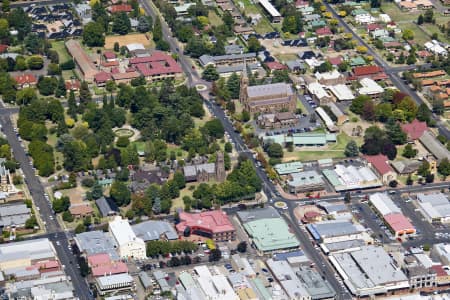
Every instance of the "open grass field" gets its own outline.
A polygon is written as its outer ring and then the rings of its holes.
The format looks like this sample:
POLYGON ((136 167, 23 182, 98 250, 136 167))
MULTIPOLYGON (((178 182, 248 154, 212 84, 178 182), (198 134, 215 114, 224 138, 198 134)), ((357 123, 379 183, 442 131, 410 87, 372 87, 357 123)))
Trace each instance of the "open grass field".
POLYGON ((60 63, 61 62, 65 62, 71 58, 66 49, 64 43, 64 41, 55 41, 51 43, 53 49, 58 53, 60 63))
POLYGON ((135 34, 131 34, 120 36, 122 35, 106 36, 105 40, 105 44, 104 48, 107 49, 113 49, 114 45, 114 43, 118 42, 120 46, 123 46, 134 43, 139 43, 144 45, 144 47, 149 48, 154 47, 153 42, 150 35, 142 34, 139 33, 135 34))
POLYGON ((420 15, 420 11, 414 12, 404 12, 393 2, 389 2, 383 1, 381 7, 382 10, 391 17, 393 21, 397 22, 410 21, 417 20, 418 16, 420 15))
POLYGON ((440 41, 443 41, 448 43, 450 41, 447 37, 447 35, 441 32, 438 27, 434 24, 422 24, 421 26, 431 37, 436 32, 440 41))
POLYGON ((267 18, 263 17, 254 28, 257 33, 259 34, 263 34, 275 31, 273 27, 267 18))
POLYGON ((217 26, 215 27, 222 25, 223 23, 222 19, 214 11, 210 10, 208 13, 208 15, 209 23, 213 26, 217 26))
POLYGON ((296 151, 289 153, 285 153, 284 158, 283 156, 283 161, 286 162, 294 160, 307 161, 312 161, 320 159, 331 158, 344 158, 345 156, 342 150, 325 150, 321 151, 315 150, 299 150, 301 151, 296 151))
POLYGON ((430 40, 430 36, 429 36, 420 28, 419 28, 417 24, 410 22, 408 23, 403 23, 399 24, 399 25, 402 30, 409 29, 413 31, 414 33, 414 42, 415 40, 418 44, 422 45, 426 42, 430 40))
POLYGON ((282 62, 291 61, 289 60, 294 60, 298 59, 298 56, 296 54, 290 53, 288 54, 279 54, 275 55, 278 60, 282 62))

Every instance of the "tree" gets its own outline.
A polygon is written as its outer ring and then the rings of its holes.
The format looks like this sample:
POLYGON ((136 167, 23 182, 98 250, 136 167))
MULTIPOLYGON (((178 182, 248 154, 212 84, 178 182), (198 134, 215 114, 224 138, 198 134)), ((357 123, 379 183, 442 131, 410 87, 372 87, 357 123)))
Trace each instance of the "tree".
POLYGON ((395 119, 390 119, 386 125, 386 131, 387 135, 390 139, 395 145, 400 145, 405 144, 407 140, 407 136, 405 132, 404 133, 399 123, 394 120, 395 119))
POLYGON ((53 209, 56 213, 60 213, 66 211, 67 211, 70 206, 70 200, 68 196, 62 196, 62 197, 58 199, 54 199, 52 205, 53 209))
POLYGON ((204 70, 202 76, 203 79, 207 81, 215 81, 219 79, 219 75, 216 68, 212 65, 208 65, 204 70))
POLYGON ((417 20, 417 24, 420 25, 422 25, 424 22, 424 16, 421 14, 420 14, 417 20))
POLYGON ((55 96, 58 98, 64 97, 65 98, 67 94, 67 92, 64 78, 61 75, 60 77, 57 84, 55 92, 55 96))
POLYGON ((228 79, 226 85, 226 87, 228 90, 232 99, 237 99, 239 98, 240 88, 240 79, 238 75, 234 72, 233 72, 231 76, 228 79))
POLYGON ((8 0, 3 0, 2 3, 2 11, 5 12, 9 12, 10 8, 10 1, 8 0))
POLYGON ((230 142, 226 142, 224 146, 224 151, 228 153, 231 153, 233 149, 232 144, 230 142))
POLYGON ((44 65, 44 61, 42 57, 38 55, 32 55, 34 56, 30 56, 27 60, 27 65, 30 70, 38 70, 42 69, 44 65))
POLYGON ((35 215, 31 215, 30 218, 27 219, 25 223, 25 228, 29 229, 33 229, 34 227, 38 225, 35 215))
POLYGON ((178 188, 178 189, 182 190, 181 189, 185 188, 186 184, 185 178, 183 174, 179 171, 178 171, 174 173, 174 176, 173 181, 178 188))
POLYGON ((396 188, 398 186, 398 182, 395 180, 393 180, 389 182, 389 187, 394 188, 396 188))
POLYGON ((416 156, 418 152, 418 150, 413 148, 411 144, 407 144, 404 149, 402 155, 403 156, 407 158, 412 158, 416 156))
POLYGON ((76 120, 77 116, 77 106, 74 92, 72 89, 69 94, 68 103, 68 108, 67 112, 70 117, 75 120, 76 120))
POLYGON ((412 51, 409 55, 406 60, 406 64, 411 65, 416 63, 417 61, 417 59, 414 51, 412 51))
POLYGON ((438 171, 444 178, 445 181, 446 177, 450 175, 450 163, 448 159, 447 158, 443 158, 445 159, 442 159, 438 166, 438 171))
POLYGON ((66 222, 73 222, 74 219, 73 215, 69 212, 71 211, 65 210, 67 211, 64 211, 62 215, 62 219, 66 222))
POLYGON ((39 38, 39 36, 35 33, 29 33, 25 38, 24 42, 25 46, 26 49, 32 54, 41 54, 43 53, 44 43, 43 39, 39 38))
POLYGON ((371 101, 371 99, 369 96, 365 95, 360 95, 353 100, 350 106, 350 110, 354 113, 359 115, 363 113, 364 106, 366 102, 371 101))
POLYGON ((403 39, 408 41, 409 40, 413 40, 414 38, 414 32, 410 29, 404 29, 402 33, 402 37, 403 39))
POLYGON ((85 232, 87 228, 86 227, 83 223, 79 223, 76 227, 75 230, 75 234, 79 234, 85 232))
POLYGON ((80 111, 83 112, 85 107, 88 103, 92 101, 92 97, 91 93, 89 89, 88 83, 85 81, 83 81, 80 86, 79 96, 80 102, 80 111))
POLYGON ((41 95, 48 96, 54 94, 54 92, 56 88, 58 83, 56 79, 56 78, 53 77, 41 76, 38 80, 37 86, 41 95))
POLYGON ((112 185, 111 186, 110 195, 111 197, 118 206, 125 206, 129 204, 131 199, 131 193, 125 183, 118 181, 114 181, 112 185))
POLYGON ((328 60, 326 61, 319 66, 315 68, 317 69, 314 71, 321 73, 329 72, 333 70, 333 67, 331 63, 328 60))
POLYGON ((277 143, 273 143, 269 145, 267 149, 267 152, 270 158, 282 158, 283 156, 283 147, 279 144, 277 143))
POLYGON ((413 179, 412 181, 411 175, 409 175, 406 181, 406 185, 412 185, 413 183, 413 179))
POLYGON ((207 121, 203 127, 202 126, 202 131, 208 136, 213 138, 214 139, 218 139, 223 138, 224 134, 224 129, 222 124, 219 119, 212 119, 214 120, 207 121))
POLYGON ((146 33, 146 32, 150 31, 151 27, 151 25, 149 21, 148 17, 144 16, 140 16, 138 20, 139 24, 138 22, 137 30, 142 33, 146 33))
POLYGON ((250 36, 247 42, 248 51, 251 52, 257 52, 261 50, 262 48, 261 44, 258 39, 254 36, 250 36))
POLYGON ((417 171, 417 174, 423 177, 424 177, 429 174, 430 174, 430 164, 425 160, 423 160, 421 165, 419 167, 417 171))
POLYGON ((100 23, 94 22, 90 22, 84 26, 83 35, 83 43, 90 47, 103 47, 105 42, 104 31, 104 27, 100 23))
POLYGON ((425 103, 421 103, 418 108, 416 117, 419 121, 423 121, 428 123, 426 124, 430 123, 431 117, 431 112, 425 103))
POLYGON ((345 149, 344 153, 346 157, 354 157, 358 156, 359 150, 357 145, 355 141, 353 140, 352 140, 348 142, 345 148, 345 149))
POLYGON ((217 249, 212 249, 209 256, 209 261, 212 262, 218 261, 222 258, 222 254, 220 250, 216 248, 217 249))
POLYGON ((113 22, 112 29, 113 32, 121 35, 125 35, 129 32, 131 31, 131 25, 130 20, 128 16, 125 12, 120 12, 114 16, 113 22))
POLYGON ((97 182, 96 182, 92 188, 91 194, 93 199, 95 200, 100 198, 103 197, 103 189, 101 185, 97 182))
POLYGON ((424 14, 423 21, 426 23, 434 23, 434 14, 433 9, 430 9, 426 10, 424 14))
POLYGON ((247 250, 247 242, 245 241, 240 242, 237 246, 237 251, 241 253, 245 253, 247 250))

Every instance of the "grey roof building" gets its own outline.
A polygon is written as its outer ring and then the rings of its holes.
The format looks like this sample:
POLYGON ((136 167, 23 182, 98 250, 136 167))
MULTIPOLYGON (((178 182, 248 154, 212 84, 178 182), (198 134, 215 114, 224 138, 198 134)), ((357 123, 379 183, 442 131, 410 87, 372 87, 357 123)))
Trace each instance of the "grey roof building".
POLYGON ((318 299, 329 299, 333 298, 336 294, 330 283, 324 280, 317 271, 308 267, 300 267, 296 274, 306 289, 313 300, 318 299))
POLYGON ((247 53, 233 54, 216 56, 204 55, 200 56, 199 59, 200 64, 204 67, 210 64, 217 66, 221 65, 232 64, 236 64, 238 63, 243 64, 245 60, 245 62, 255 62, 256 60, 256 53, 252 52, 253 53, 247 53))
POLYGON ((345 220, 332 220, 330 221, 326 221, 318 222, 314 224, 307 224, 306 227, 311 233, 315 239, 324 241, 329 238, 345 236, 356 235, 360 233, 365 232, 365 229, 360 225, 353 224, 351 221, 345 220))
POLYGON ((443 144, 440 143, 429 131, 425 131, 421 137, 420 136, 419 140, 428 151, 430 151, 433 156, 440 161, 445 158, 449 159, 450 161, 450 153, 443 144))
POLYGON ((140 281, 143 286, 145 290, 147 290, 151 289, 153 285, 150 277, 146 272, 142 271, 138 274, 140 281))
POLYGON ((96 200, 95 201, 95 202, 102 216, 103 217, 117 215, 119 211, 119 210, 116 204, 109 198, 102 197, 96 200))
POLYGON ((175 229, 168 222, 162 221, 144 221, 146 222, 139 223, 132 226, 132 230, 133 230, 137 237, 142 238, 145 242, 155 240, 165 239, 170 240, 174 240, 178 239, 178 235, 175 229))
POLYGON ((109 254, 112 260, 119 260, 120 258, 117 253, 117 246, 114 240, 111 236, 106 233, 102 231, 91 231, 82 233, 76 235, 74 239, 81 253, 85 253, 87 255, 91 255, 96 254, 105 253, 109 254))
POLYGON ((0 206, 0 227, 6 227, 14 225, 17 226, 24 226, 26 220, 30 217, 31 209, 26 206, 25 204, 21 203, 13 204, 4 205, 0 206))
POLYGON ((242 54, 244 50, 243 46, 234 44, 232 45, 228 45, 224 46, 225 53, 228 55, 235 54, 242 54))

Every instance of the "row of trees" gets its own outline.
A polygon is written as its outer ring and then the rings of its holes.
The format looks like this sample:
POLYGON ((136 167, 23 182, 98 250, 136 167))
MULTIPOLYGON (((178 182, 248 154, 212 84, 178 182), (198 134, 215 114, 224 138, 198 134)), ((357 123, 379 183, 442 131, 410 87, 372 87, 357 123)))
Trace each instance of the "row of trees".
POLYGON ((147 257, 155 258, 161 255, 165 256, 169 254, 182 254, 180 253, 190 254, 198 249, 198 244, 188 241, 181 240, 177 241, 168 241, 156 240, 147 242, 146 247, 146 253, 147 257))

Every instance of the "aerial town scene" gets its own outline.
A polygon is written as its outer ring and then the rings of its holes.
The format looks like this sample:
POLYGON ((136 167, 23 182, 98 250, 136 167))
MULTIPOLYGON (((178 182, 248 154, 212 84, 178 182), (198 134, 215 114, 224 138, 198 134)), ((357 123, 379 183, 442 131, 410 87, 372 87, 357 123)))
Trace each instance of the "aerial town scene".
POLYGON ((33 0, 25 1, 1 0, 0 17, 0 300, 95 300, 144 300, 148 299, 215 300, 310 300, 329 299, 450 300, 450 0, 33 0))

